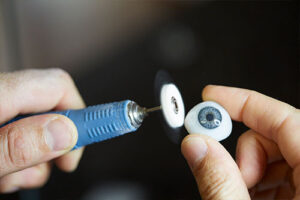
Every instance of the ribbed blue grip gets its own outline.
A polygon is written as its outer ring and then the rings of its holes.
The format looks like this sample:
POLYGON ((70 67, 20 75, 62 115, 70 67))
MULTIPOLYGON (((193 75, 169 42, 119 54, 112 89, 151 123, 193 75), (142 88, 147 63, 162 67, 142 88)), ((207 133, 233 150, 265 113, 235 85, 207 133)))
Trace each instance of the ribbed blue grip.
MULTIPOLYGON (((88 107, 84 109, 47 112, 47 113, 52 113, 61 114, 68 117, 73 121, 77 128, 78 132, 78 140, 76 144, 73 149, 75 149, 97 142, 103 141, 109 139, 131 132, 136 131, 136 127, 132 126, 128 115, 128 104, 132 101, 128 100, 123 101, 111 103, 92 106, 88 107)), ((2 126, 25 117, 31 116, 33 115, 26 115, 17 117, 3 125, 2 126)), ((38 114, 43 114, 42 112, 38 114)))

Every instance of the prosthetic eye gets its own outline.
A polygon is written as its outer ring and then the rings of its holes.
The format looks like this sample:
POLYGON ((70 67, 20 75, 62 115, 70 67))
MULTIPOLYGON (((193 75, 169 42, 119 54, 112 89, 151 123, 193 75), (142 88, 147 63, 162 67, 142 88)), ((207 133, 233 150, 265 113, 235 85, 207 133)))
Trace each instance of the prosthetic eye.
POLYGON ((197 105, 189 111, 185 119, 184 125, 187 130, 190 134, 203 134, 211 137, 219 141, 226 139, 231 133, 232 129, 232 122, 230 117, 226 110, 220 105, 215 102, 207 101, 208 102, 203 102, 197 105))

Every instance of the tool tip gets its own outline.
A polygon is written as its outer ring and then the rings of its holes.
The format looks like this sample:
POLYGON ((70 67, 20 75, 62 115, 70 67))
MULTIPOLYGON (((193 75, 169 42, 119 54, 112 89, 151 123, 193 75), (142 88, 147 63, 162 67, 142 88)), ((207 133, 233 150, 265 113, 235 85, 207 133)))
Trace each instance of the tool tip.
POLYGON ((161 106, 156 106, 158 107, 155 107, 147 109, 146 110, 147 113, 154 112, 160 110, 161 110, 161 106))

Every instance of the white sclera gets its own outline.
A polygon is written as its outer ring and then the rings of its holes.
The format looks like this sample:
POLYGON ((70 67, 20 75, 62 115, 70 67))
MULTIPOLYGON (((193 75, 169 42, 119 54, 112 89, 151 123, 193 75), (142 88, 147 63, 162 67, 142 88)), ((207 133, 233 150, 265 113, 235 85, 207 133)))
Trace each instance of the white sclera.
POLYGON ((170 83, 163 86, 160 93, 160 100, 164 117, 166 121, 171 128, 177 128, 183 126, 184 122, 185 113, 183 100, 181 95, 178 89, 175 85, 170 83), (176 98, 176 105, 172 102, 172 98, 176 98), (177 105, 177 113, 175 110, 177 105))
POLYGON ((210 101, 206 101, 199 104, 192 108, 187 115, 184 123, 185 127, 190 134, 201 134, 209 136, 219 141, 226 139, 231 133, 232 129, 232 122, 230 117, 226 110, 220 105, 214 102, 210 101), (205 127, 200 124, 198 116, 199 116, 199 112, 206 107, 212 107, 216 109, 220 112, 222 118, 221 122, 218 127, 210 129, 205 127))

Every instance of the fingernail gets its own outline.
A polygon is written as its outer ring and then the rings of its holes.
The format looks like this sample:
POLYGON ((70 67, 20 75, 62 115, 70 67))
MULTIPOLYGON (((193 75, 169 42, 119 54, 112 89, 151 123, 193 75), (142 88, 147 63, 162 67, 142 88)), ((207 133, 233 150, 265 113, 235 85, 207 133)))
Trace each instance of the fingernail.
POLYGON ((207 146, 204 140, 200 137, 189 137, 189 138, 185 140, 184 149, 183 148, 183 153, 190 167, 193 168, 196 166, 199 161, 203 160, 207 153, 207 146))
POLYGON ((3 192, 4 193, 8 193, 6 194, 11 193, 18 191, 20 188, 16 186, 14 186, 10 188, 3 192))
POLYGON ((61 119, 58 118, 51 121, 46 125, 45 136, 46 142, 49 147, 52 151, 57 151, 64 150, 71 146, 72 144, 72 136, 73 138, 72 130, 73 132, 72 127, 71 127, 65 122, 61 119))

